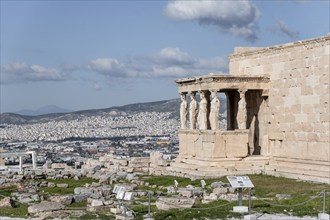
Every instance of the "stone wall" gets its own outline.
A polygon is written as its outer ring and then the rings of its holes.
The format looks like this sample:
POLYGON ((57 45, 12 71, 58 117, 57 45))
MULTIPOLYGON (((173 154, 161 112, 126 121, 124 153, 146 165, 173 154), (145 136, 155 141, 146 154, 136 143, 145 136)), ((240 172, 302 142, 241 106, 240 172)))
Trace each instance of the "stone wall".
POLYGON ((214 131, 208 130, 179 130, 179 139, 180 149, 178 161, 181 158, 194 158, 203 160, 207 160, 211 161, 220 158, 242 158, 248 156, 248 130, 223 131, 221 130, 214 131))
MULTIPOLYGON (((330 35, 324 37, 266 48, 248 48, 250 49, 236 48, 235 53, 230 58, 230 75, 237 75, 261 76, 265 75, 270 77, 270 82, 269 97, 263 105, 263 109, 259 113, 259 117, 266 119, 261 125, 263 130, 268 130, 268 134, 263 132, 264 139, 261 142, 267 142, 265 138, 268 138, 268 146, 263 154, 270 154, 274 159, 281 158, 295 159, 297 163, 304 163, 308 161, 330 162, 329 110, 329 76, 330 72, 329 68, 330 58, 330 35)), ((327 165, 328 173, 330 173, 330 169, 327 165)))

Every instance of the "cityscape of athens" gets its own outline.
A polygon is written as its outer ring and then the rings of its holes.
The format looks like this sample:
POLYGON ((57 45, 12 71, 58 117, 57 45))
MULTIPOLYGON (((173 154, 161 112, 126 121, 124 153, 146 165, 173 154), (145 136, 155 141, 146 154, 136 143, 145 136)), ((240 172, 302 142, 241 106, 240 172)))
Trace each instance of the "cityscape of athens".
POLYGON ((211 0, 127 1, 1 1, 0 142, 0 220, 86 219, 151 220, 330 220, 330 1, 256 1, 252 0, 224 1, 211 0), (159 52, 149 52, 162 46, 159 52), (139 55, 131 54, 144 51, 139 55))

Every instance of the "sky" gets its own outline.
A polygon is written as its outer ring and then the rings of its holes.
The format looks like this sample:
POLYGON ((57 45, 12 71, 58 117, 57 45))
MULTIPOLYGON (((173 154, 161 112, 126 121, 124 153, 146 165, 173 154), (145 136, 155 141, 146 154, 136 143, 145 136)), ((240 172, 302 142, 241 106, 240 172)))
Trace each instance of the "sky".
POLYGON ((1 13, 0 24, 0 64, 1 68, 0 81, 0 113, 9 112, 16 112, 23 109, 35 110, 43 106, 52 105, 71 110, 97 109, 134 103, 156 101, 179 98, 178 88, 175 83, 176 79, 215 73, 223 74, 228 73, 228 55, 232 54, 235 47, 265 47, 323 36, 330 32, 329 16, 330 0, 286 0, 226 1, 222 0, 178 1, 153 0, 145 1, 64 1, 47 0, 43 1, 20 1, 0 0, 1 13))

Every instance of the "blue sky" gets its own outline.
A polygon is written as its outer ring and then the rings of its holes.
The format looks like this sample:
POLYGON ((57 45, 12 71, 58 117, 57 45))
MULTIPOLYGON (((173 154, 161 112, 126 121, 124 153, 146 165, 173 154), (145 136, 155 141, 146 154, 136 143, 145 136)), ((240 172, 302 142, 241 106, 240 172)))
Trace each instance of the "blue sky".
POLYGON ((15 112, 22 109, 35 109, 47 105, 56 105, 65 109, 77 110, 103 108, 133 103, 165 100, 179 97, 175 79, 199 75, 205 75, 209 73, 228 73, 228 55, 232 54, 235 47, 264 47, 321 36, 329 33, 329 10, 330 5, 328 0, 316 1, 260 1, 100 1, 1 1, 1 36, 0 40, 1 52, 1 77, 0 112, 15 112))

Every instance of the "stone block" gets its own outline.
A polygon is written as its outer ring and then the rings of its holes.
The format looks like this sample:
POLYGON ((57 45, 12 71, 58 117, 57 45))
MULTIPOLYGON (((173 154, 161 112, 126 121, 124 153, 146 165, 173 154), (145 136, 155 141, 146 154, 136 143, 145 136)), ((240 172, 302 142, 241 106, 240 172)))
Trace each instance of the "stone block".
POLYGON ((248 134, 247 132, 245 133, 235 133, 232 135, 228 135, 226 138, 226 156, 230 158, 233 157, 246 157, 248 154, 248 134))
POLYGON ((234 206, 233 208, 233 212, 244 213, 248 212, 248 207, 246 206, 234 206))
POLYGON ((226 194, 228 192, 228 188, 226 187, 223 187, 219 188, 214 188, 213 191, 214 194, 218 195, 222 194, 226 194))
POLYGON ((116 215, 116 220, 133 220, 134 218, 134 216, 129 216, 122 214, 118 214, 120 215, 116 215))
POLYGON ((213 158, 214 156, 215 143, 206 142, 202 142, 202 150, 203 156, 201 157, 206 158, 213 158))
POLYGON ((215 142, 214 153, 213 151, 214 156, 212 157, 217 158, 222 158, 226 157, 226 147, 225 143, 226 144, 224 136, 222 135, 223 134, 218 132, 214 135, 216 135, 215 142))
POLYGON ((320 95, 303 95, 305 96, 300 96, 300 99, 299 99, 302 105, 303 104, 319 104, 320 102, 320 95))
POLYGON ((187 144, 188 144, 187 141, 188 143, 187 138, 187 133, 179 132, 178 137, 179 135, 179 155, 182 156, 188 155, 187 144))
POLYGON ((318 219, 321 220, 329 220, 330 218, 329 214, 325 213, 318 213, 318 219))
POLYGON ((307 120, 310 124, 311 123, 320 121, 320 114, 311 113, 307 113, 307 120))
POLYGON ((110 212, 115 214, 119 214, 123 211, 121 209, 117 208, 110 208, 110 212))
POLYGON ((215 132, 204 132, 200 135, 202 135, 202 142, 207 142, 214 143, 215 141, 215 132))
POLYGON ((254 215, 245 215, 244 218, 244 220, 257 220, 258 216, 254 215))
POLYGON ((269 134, 269 139, 274 140, 283 140, 284 138, 284 133, 282 132, 274 132, 270 131, 269 134))
POLYGON ((307 158, 311 160, 329 161, 330 156, 330 152, 329 143, 325 142, 308 142, 307 144, 308 146, 308 150, 306 155, 304 155, 304 158, 307 158))
POLYGON ((191 133, 187 135, 187 155, 193 157, 195 157, 197 153, 201 153, 201 149, 202 143, 201 145, 202 141, 201 134, 197 133, 191 133))
POLYGON ((104 204, 102 200, 92 199, 91 202, 90 206, 91 205, 93 207, 99 206, 103 206, 104 204))
POLYGON ((67 205, 71 204, 73 200, 73 196, 71 195, 63 195, 61 196, 51 196, 49 199, 50 201, 55 202, 62 204, 67 205))
POLYGON ((172 198, 165 197, 161 197, 157 199, 156 204, 157 208, 160 210, 165 210, 181 208, 190 208, 194 205, 195 201, 195 199, 191 198, 182 198, 184 197, 176 198, 172 197, 172 198))
POLYGON ((65 208, 65 205, 58 203, 54 202, 42 201, 42 202, 37 204, 33 204, 33 205, 28 207, 28 212, 30 213, 34 213, 45 212, 50 211, 61 210, 65 208))
POLYGON ((214 193, 212 193, 208 195, 204 195, 202 202, 202 203, 206 204, 204 203, 207 203, 218 200, 218 196, 214 193))
POLYGON ((293 115, 295 116, 295 122, 297 123, 304 122, 308 122, 308 115, 305 113, 300 113, 302 114, 297 114, 293 115))
POLYGON ((0 200, 0 207, 3 208, 11 208, 15 207, 14 201, 10 198, 9 197, 5 197, 1 199, 0 200))

